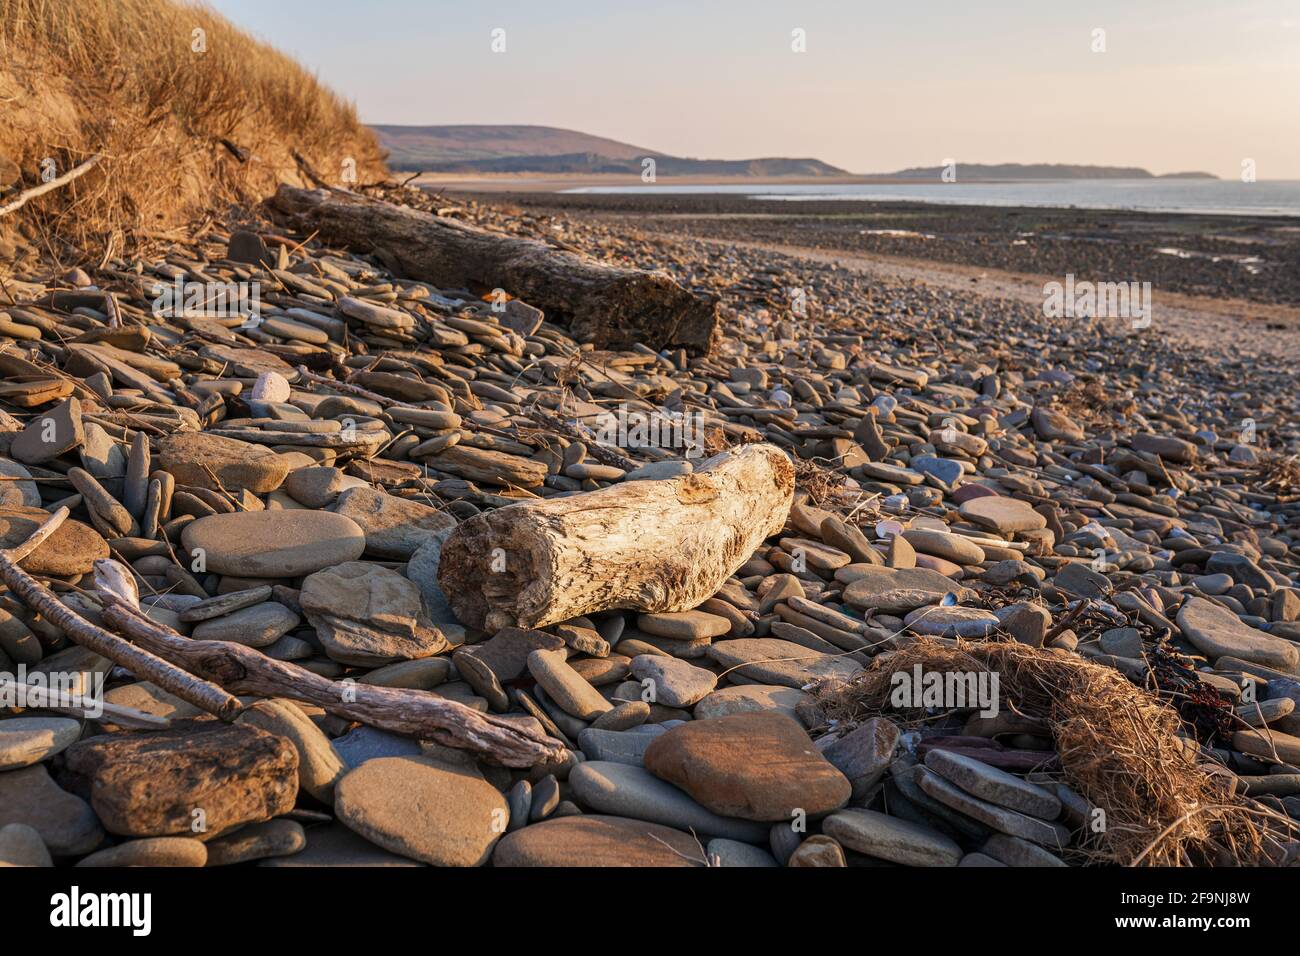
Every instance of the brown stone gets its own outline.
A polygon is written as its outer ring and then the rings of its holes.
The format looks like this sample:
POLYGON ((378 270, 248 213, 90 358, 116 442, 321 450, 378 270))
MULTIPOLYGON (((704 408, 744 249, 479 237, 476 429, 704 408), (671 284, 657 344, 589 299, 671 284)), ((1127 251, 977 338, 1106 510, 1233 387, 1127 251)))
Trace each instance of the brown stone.
POLYGON ((492 862, 495 867, 680 867, 705 865, 697 842, 690 834, 662 825, 614 816, 578 815, 547 820, 507 834, 496 847, 492 862))
MULTIPOLYGON (((69 576, 90 572, 95 560, 110 557, 110 550, 106 540, 96 531, 82 522, 69 519, 64 521, 45 542, 19 564, 31 574, 42 575, 69 576)), ((50 515, 45 510, 29 508, 10 508, 0 511, 0 547, 11 548, 27 540, 50 515)))
POLYGON ((800 809, 810 816, 819 816, 843 806, 852 794, 849 780, 820 754, 803 728, 788 716, 774 712, 736 714, 679 725, 655 739, 645 753, 645 766, 657 776, 680 787, 702 805, 720 815, 759 821, 787 820, 800 809))
POLYGON ((71 791, 87 798, 107 830, 116 834, 135 837, 181 835, 207 840, 247 823, 267 820, 292 809, 298 790, 298 754, 290 741, 245 724, 231 725, 208 719, 180 721, 164 731, 117 733, 84 739, 65 751, 62 783, 71 791))

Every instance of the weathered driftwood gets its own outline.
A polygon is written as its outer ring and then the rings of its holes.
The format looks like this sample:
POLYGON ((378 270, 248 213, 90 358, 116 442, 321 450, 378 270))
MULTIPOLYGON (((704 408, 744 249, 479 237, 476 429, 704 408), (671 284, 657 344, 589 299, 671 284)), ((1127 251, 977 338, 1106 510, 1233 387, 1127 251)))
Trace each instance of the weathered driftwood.
POLYGON ((106 603, 104 621, 153 653, 236 694, 288 698, 315 704, 337 715, 386 730, 472 751, 504 766, 521 768, 561 758, 566 748, 545 734, 535 719, 487 714, 430 693, 354 682, 334 682, 304 668, 271 659, 255 650, 232 642, 187 639, 167 627, 143 617, 129 602, 111 591, 99 591, 106 603))
POLYGON ((224 719, 231 720, 242 710, 239 701, 218 687, 197 678, 146 650, 135 646, 80 616, 62 602, 42 584, 19 567, 19 562, 29 555, 59 527, 70 512, 61 506, 26 541, 12 549, 0 551, 0 575, 14 596, 61 630, 73 641, 127 669, 138 677, 152 682, 182 699, 224 719))
POLYGON ((639 342, 656 349, 680 347, 705 354, 712 347, 718 322, 716 298, 687 291, 667 275, 616 266, 557 249, 541 241, 498 234, 456 220, 335 191, 307 190, 282 185, 270 203, 272 210, 300 231, 317 233, 324 241, 375 254, 399 274, 443 287, 485 292, 499 288, 547 312, 550 318, 566 322, 575 338, 606 348, 626 347, 639 342))
POLYGON ((470 626, 491 631, 507 626, 542 627, 582 615, 617 608, 656 612, 689 610, 713 595, 767 537, 782 530, 791 507, 795 480, 792 461, 772 444, 750 444, 707 460, 695 473, 671 479, 628 482, 586 494, 521 503, 482 514, 460 524, 442 547, 438 581, 460 620, 470 626))

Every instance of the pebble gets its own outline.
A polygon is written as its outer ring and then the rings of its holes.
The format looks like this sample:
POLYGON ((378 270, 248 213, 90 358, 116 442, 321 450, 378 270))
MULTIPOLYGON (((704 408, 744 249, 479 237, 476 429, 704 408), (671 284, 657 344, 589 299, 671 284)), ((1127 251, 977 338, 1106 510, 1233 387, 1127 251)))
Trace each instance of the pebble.
POLYGON ((497 845, 492 862, 495 867, 660 867, 705 866, 705 861, 696 840, 689 834, 667 826, 610 815, 585 814, 551 819, 509 834, 497 845))
POLYGON ((673 658, 649 655, 641 655, 632 659, 630 667, 633 676, 644 683, 650 681, 653 689, 652 701, 671 707, 691 707, 715 689, 717 678, 712 672, 673 658))
POLYGON ((11 823, 0 827, 0 869, 7 866, 18 867, 53 867, 53 862, 40 833, 30 826, 22 823, 11 823))
POLYGON ((683 789, 702 805, 723 816, 768 822, 791 819, 797 810, 816 817, 845 805, 851 794, 850 781, 817 750, 803 728, 796 721, 778 712, 736 714, 683 724, 656 738, 647 750, 644 761, 649 771, 683 789))
POLYGON ((243 824, 265 820, 291 810, 298 792, 297 755, 290 741, 246 725, 229 725, 210 719, 177 722, 165 730, 84 738, 64 751, 65 773, 88 792, 95 814, 110 833, 132 837, 184 835, 217 836, 243 824), (194 808, 203 810, 196 818, 194 808))
POLYGON ((569 783, 576 798, 585 806, 597 813, 631 818, 683 830, 691 830, 701 835, 720 836, 751 843, 762 841, 767 831, 766 826, 714 812, 671 784, 660 779, 646 769, 622 763, 590 760, 580 764, 570 772, 569 783))
POLYGON ((106 849, 100 850, 81 859, 76 865, 80 867, 187 867, 196 868, 205 866, 208 861, 208 849, 200 840, 183 837, 157 837, 127 841, 106 849))
POLYGON ((480 776, 426 757, 406 756, 373 758, 351 771, 336 785, 334 809, 339 820, 366 839, 395 854, 437 866, 478 866, 486 862, 508 823, 509 809, 504 797, 480 776))
POLYGON ((260 511, 213 515, 199 518, 185 527, 181 538, 186 553, 202 552, 206 569, 220 574, 251 578, 289 578, 301 576, 360 558, 365 550, 365 534, 350 518, 327 511, 260 511))
POLYGON ((14 717, 0 720, 0 771, 7 771, 29 766, 38 763, 56 755, 78 739, 81 733, 81 726, 78 721, 59 717, 14 717))
POLYGON ((958 844, 935 830, 887 814, 865 809, 843 809, 829 815, 822 822, 822 831, 843 846, 869 856, 908 866, 956 866, 963 854, 958 844))
POLYGON ((924 761, 926 766, 972 795, 1003 807, 1046 820, 1056 820, 1062 809, 1060 801, 1048 791, 980 761, 948 750, 932 749, 927 753, 924 761))
POLYGON ((96 848, 104 838, 104 830, 91 807, 82 799, 59 787, 50 776, 44 765, 39 764, 0 773, 0 829, 13 824, 20 824, 37 832, 51 855, 58 857, 85 855, 96 848))
POLYGON ((294 855, 303 851, 307 845, 307 838, 303 826, 295 820, 280 818, 262 823, 250 824, 231 834, 206 843, 207 860, 206 865, 210 867, 231 865, 294 855))
POLYGON ((590 720, 611 709, 613 705, 608 701, 566 663, 563 652, 537 650, 530 653, 527 658, 528 671, 566 713, 583 720, 590 720))

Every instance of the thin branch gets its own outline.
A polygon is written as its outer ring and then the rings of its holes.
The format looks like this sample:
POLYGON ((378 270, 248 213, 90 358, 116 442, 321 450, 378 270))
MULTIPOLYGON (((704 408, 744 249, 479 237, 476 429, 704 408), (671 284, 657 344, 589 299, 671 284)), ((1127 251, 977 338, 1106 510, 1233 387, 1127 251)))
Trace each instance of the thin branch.
POLYGON ((0 207, 0 217, 17 210, 23 206, 30 200, 60 187, 80 177, 100 162, 102 158, 102 154, 95 154, 90 158, 61 176, 35 187, 26 190, 21 193, 12 201, 0 207))

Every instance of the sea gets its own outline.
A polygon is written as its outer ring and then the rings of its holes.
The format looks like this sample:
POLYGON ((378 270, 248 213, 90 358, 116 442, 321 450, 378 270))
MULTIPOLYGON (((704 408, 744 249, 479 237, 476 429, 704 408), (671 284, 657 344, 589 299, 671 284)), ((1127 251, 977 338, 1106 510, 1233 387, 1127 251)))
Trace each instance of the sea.
POLYGON ((744 195, 759 201, 908 201, 942 204, 1071 208, 1221 215, 1300 216, 1300 180, 1262 180, 1256 181, 1180 179, 1146 179, 1138 180, 1040 180, 1019 182, 763 184, 644 184, 620 186, 589 186, 563 190, 569 194, 635 194, 640 193, 714 195, 719 194, 744 195))

